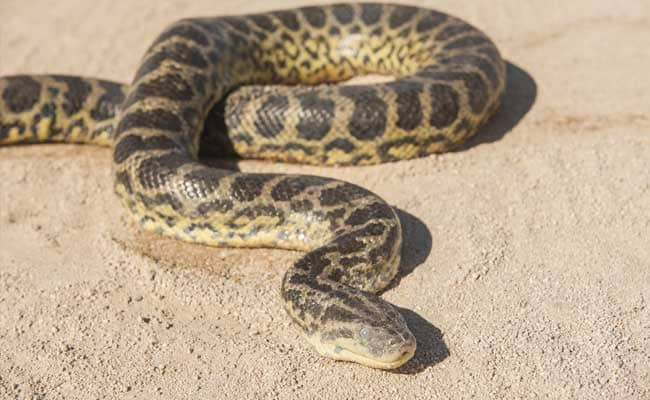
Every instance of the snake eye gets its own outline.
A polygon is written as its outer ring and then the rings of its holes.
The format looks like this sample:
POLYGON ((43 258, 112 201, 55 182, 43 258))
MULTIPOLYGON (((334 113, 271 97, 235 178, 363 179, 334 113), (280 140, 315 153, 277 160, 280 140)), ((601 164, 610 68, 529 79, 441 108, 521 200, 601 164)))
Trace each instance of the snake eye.
POLYGON ((361 329, 360 332, 359 332, 362 337, 367 337, 369 333, 369 332, 368 328, 365 327, 361 329))

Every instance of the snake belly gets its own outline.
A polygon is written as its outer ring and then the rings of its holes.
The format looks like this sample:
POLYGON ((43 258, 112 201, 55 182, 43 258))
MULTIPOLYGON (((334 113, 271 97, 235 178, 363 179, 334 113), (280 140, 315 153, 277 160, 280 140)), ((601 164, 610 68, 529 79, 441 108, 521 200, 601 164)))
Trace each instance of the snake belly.
POLYGON ((505 65, 494 43, 476 28, 454 17, 431 10, 399 5, 364 3, 309 7, 253 15, 182 19, 165 29, 146 52, 130 86, 95 79, 53 75, 0 77, 0 144, 55 141, 89 143, 113 147, 115 191, 130 214, 143 229, 195 243, 233 247, 273 247, 306 252, 286 273, 280 288, 286 311, 318 352, 330 358, 357 362, 371 367, 388 369, 399 367, 414 355, 416 341, 397 309, 377 296, 398 274, 402 235, 400 222, 392 208, 376 194, 350 183, 316 176, 244 173, 209 167, 198 160, 199 150, 227 151, 241 157, 323 165, 361 165, 408 159, 450 150, 470 138, 498 107, 505 87, 505 65), (368 73, 392 75, 396 80, 381 84, 344 86, 331 84, 368 73), (210 129, 214 115, 224 115, 226 129, 210 129))

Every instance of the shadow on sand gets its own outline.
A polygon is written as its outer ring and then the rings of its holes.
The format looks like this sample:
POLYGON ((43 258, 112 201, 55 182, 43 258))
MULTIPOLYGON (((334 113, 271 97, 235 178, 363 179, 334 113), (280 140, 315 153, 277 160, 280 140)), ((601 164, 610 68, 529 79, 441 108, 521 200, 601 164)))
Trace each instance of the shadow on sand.
MULTIPOLYGON (((444 360, 449 354, 448 348, 444 342, 441 331, 419 315, 411 310, 396 306, 405 319, 409 328, 416 338, 417 344, 417 349, 413 358, 403 366, 391 372, 402 374, 416 374, 444 360)), ((432 237, 428 228, 420 219, 405 211, 395 208, 402 227, 402 257, 398 275, 385 291, 398 286, 400 281, 411 273, 428 258, 432 248, 432 237)))
POLYGON ((449 356, 449 349, 444 341, 442 331, 434 326, 426 320, 416 313, 408 309, 397 307, 405 319, 417 342, 417 348, 414 357, 401 367, 393 372, 400 374, 417 374, 437 364, 445 359, 449 356))
POLYGON ((483 128, 480 129, 478 133, 456 151, 463 151, 469 148, 485 143, 490 143, 498 141, 515 127, 519 122, 530 110, 536 101, 537 95, 537 85, 535 81, 526 71, 514 64, 506 61, 506 86, 501 105, 494 115, 483 128))
MULTIPOLYGON (((472 139, 455 151, 463 151, 478 145, 498 141, 514 128, 529 111, 535 102, 537 95, 537 86, 534 80, 526 71, 507 61, 507 82, 501 106, 488 123, 472 139)), ((442 361, 449 356, 449 350, 443 339, 442 331, 411 310, 398 307, 417 341, 417 349, 413 358, 394 373, 416 374, 442 361)), ((394 288, 402 279, 410 274, 429 257, 432 247, 432 236, 426 224, 415 216, 403 210, 396 209, 403 231, 403 241, 402 260, 398 276, 387 290, 394 288)))

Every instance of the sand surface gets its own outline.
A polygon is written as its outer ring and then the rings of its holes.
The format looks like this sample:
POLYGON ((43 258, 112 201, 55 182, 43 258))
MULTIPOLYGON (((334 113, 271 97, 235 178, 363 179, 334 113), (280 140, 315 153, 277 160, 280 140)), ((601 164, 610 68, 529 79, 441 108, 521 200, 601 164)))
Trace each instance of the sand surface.
MULTIPOLYGON (((295 399, 339 398, 344 399, 488 399, 650 399, 650 155, 650 4, 645 0, 607 1, 603 0, 475 1, 437 0, 418 3, 458 15, 483 29, 497 42, 509 64, 509 81, 504 105, 484 132, 460 152, 380 166, 336 169, 240 162, 243 171, 303 172, 341 178, 368 187, 399 209, 405 231, 404 265, 401 282, 383 296, 402 309, 420 344, 414 360, 399 372, 384 372, 321 358, 314 353, 284 313, 278 293, 281 276, 299 254, 285 251, 213 249, 140 234, 128 223, 112 191, 110 150, 78 146, 46 145, 0 148, 0 399, 182 398, 295 399)), ((4 0, 0 1, 0 74, 57 72, 129 81, 145 48, 165 25, 181 17, 260 11, 316 2, 287 0, 205 1, 60 0, 56 2, 4 0)))

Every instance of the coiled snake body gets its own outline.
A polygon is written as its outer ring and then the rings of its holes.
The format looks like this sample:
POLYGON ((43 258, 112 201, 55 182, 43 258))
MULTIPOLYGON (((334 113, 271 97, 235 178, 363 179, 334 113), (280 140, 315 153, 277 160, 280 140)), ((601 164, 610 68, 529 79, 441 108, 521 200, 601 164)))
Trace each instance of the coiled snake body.
POLYGON ((505 66, 494 44, 481 32, 459 19, 431 10, 387 4, 338 4, 244 16, 184 19, 170 26, 150 45, 130 86, 95 79, 61 76, 13 76, 0 78, 0 144, 53 141, 91 143, 113 147, 115 190, 125 207, 144 229, 188 241, 218 246, 271 247, 300 250, 307 252, 286 272, 281 289, 286 311, 320 353, 331 358, 352 361, 378 368, 396 368, 412 357, 417 343, 397 310, 374 294, 385 288, 398 272, 402 236, 400 223, 391 207, 376 195, 353 184, 315 176, 243 173, 212 168, 197 161, 200 148, 233 153, 242 157, 304 163, 361 165, 412 158, 452 149, 474 134, 498 107, 505 83, 505 66), (395 75, 396 81, 381 84, 344 86, 329 84, 367 73, 395 75), (212 129, 212 117, 221 113, 224 106, 226 130, 212 129))

